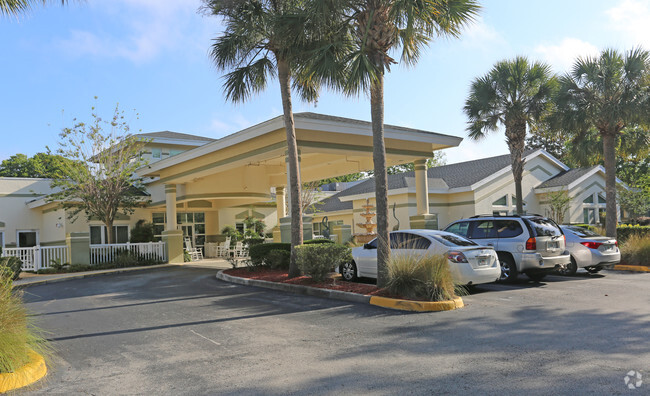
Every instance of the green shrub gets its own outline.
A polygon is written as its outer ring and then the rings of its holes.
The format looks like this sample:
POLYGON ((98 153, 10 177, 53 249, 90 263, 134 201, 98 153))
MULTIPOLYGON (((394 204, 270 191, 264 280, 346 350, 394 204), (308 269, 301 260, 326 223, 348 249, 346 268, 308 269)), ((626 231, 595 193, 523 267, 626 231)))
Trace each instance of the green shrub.
POLYGON ((61 262, 63 261, 59 258, 57 259, 51 259, 50 262, 50 267, 56 270, 57 272, 62 270, 70 264, 64 263, 61 262))
POLYGON ((650 237, 650 226, 628 225, 619 225, 617 228, 617 240, 621 243, 625 242, 629 238, 633 236, 646 237, 650 237))
POLYGON ((430 301, 441 301, 454 299, 457 290, 453 281, 446 255, 391 255, 388 264, 388 279, 387 288, 390 293, 408 299, 422 299, 430 301))
POLYGON ((14 371, 28 362, 28 350, 33 350, 47 358, 50 350, 46 342, 40 335, 40 331, 31 325, 20 294, 12 290, 13 280, 13 271, 6 267, 0 267, 0 282, 0 373, 6 373, 14 371))
POLYGON ((183 256, 184 262, 191 262, 191 257, 190 253, 186 250, 184 248, 183 252, 183 256))
POLYGON ((3 271, 5 277, 6 276, 11 276, 11 280, 15 280, 19 277, 21 270, 22 262, 19 258, 11 256, 6 257, 0 257, 0 267, 5 267, 11 271, 9 275, 3 271))
POLYGON ((631 235, 625 242, 620 245, 621 255, 621 263, 631 265, 643 265, 650 266, 650 235, 645 236, 635 235, 631 235))
POLYGON ((136 223, 135 227, 131 230, 130 239, 131 243, 155 242, 154 231, 154 225, 151 223, 147 223, 143 218, 136 223))
POLYGON ((313 239, 304 241, 303 244, 307 245, 310 244, 325 244, 334 243, 334 241, 328 239, 322 238, 318 239, 313 239))
POLYGON ((264 262, 270 251, 275 250, 283 250, 291 253, 291 243, 267 243, 250 246, 249 252, 250 260, 256 265, 260 265, 264 262))
POLYGON ((318 244, 302 245, 297 248, 297 261, 298 265, 304 274, 309 275, 314 281, 319 282, 324 280, 334 269, 347 260, 351 260, 351 253, 348 247, 339 244, 317 243, 318 244))
POLYGON ((134 254, 127 250, 122 250, 117 253, 112 263, 115 268, 122 268, 134 266, 138 265, 138 255, 134 254))
POLYGON ((244 245, 248 246, 249 248, 256 245, 263 244, 264 242, 264 238, 247 238, 243 240, 244 245))
POLYGON ((90 271, 94 269, 97 269, 97 267, 87 264, 72 264, 68 266, 67 271, 68 272, 79 272, 90 271))
POLYGON ((273 269, 279 269, 288 270, 290 265, 290 251, 275 249, 270 251, 265 258, 265 262, 267 266, 273 269))
POLYGON ((239 241, 243 239, 243 236, 235 227, 228 225, 222 229, 221 233, 227 237, 231 237, 231 243, 239 241))

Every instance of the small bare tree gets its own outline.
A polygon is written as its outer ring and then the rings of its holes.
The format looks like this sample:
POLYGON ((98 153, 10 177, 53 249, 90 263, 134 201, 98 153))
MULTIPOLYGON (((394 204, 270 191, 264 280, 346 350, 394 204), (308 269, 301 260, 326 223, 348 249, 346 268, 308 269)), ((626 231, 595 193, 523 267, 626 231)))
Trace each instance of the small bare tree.
POLYGON ((565 214, 569 206, 571 199, 567 191, 563 190, 552 192, 547 194, 548 203, 550 210, 550 216, 553 220, 559 224, 563 224, 565 214))
POLYGON ((136 207, 144 203, 145 195, 141 178, 136 177, 135 170, 146 163, 140 157, 145 141, 129 133, 130 128, 118 104, 111 119, 107 121, 98 116, 94 105, 91 112, 92 122, 87 123, 73 119, 74 125, 69 128, 64 128, 60 134, 61 139, 56 153, 70 160, 66 162, 59 177, 52 180, 51 187, 56 191, 48 196, 48 200, 58 202, 66 211, 71 220, 75 221, 82 211, 88 217, 98 217, 107 228, 107 243, 113 243, 113 223, 118 213, 132 214, 136 207))

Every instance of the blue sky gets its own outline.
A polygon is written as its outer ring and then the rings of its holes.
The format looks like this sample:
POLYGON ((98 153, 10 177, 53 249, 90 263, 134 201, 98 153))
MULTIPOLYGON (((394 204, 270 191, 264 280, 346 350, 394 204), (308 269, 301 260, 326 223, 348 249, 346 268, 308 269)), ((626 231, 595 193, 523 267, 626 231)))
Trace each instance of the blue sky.
MULTIPOLYGON (((45 149, 46 144, 55 149, 60 129, 71 125, 74 117, 87 121, 96 95, 99 114, 109 118, 116 103, 130 115, 132 132, 168 130, 217 138, 281 114, 280 94, 275 82, 265 92, 246 103, 234 105, 225 101, 221 88, 222 80, 207 56, 212 39, 219 35, 221 29, 218 19, 197 14, 200 0, 89 0, 64 7, 49 5, 19 18, 0 18, 0 46, 5 55, 0 65, 1 90, 0 99, 0 161, 18 152, 32 155, 45 149), (139 118, 134 117, 133 108, 139 113, 139 118)), ((466 137, 466 119, 462 110, 472 79, 484 74, 498 61, 520 55, 547 62, 559 73, 566 72, 577 56, 594 55, 607 46, 625 51, 640 45, 650 50, 650 0, 493 0, 484 2, 480 18, 464 31, 460 39, 435 40, 415 67, 395 66, 386 79, 385 102, 385 123, 466 137)), ((294 101, 294 111, 310 111, 365 120, 371 120, 368 97, 346 98, 336 93, 324 92, 316 105, 294 101)), ((473 142, 466 138, 459 148, 445 150, 448 163, 508 153, 502 132, 479 142, 473 142)))

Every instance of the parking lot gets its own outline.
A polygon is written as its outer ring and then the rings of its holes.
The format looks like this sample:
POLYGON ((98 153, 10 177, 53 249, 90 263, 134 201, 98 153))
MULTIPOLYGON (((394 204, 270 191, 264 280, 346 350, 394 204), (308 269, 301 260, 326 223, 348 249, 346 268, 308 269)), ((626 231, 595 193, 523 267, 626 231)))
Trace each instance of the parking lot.
POLYGON ((431 313, 405 313, 372 306, 314 298, 228 284, 215 279, 214 269, 179 267, 137 273, 109 275, 29 287, 24 295, 38 325, 48 331, 58 354, 46 379, 25 392, 31 394, 331 394, 567 394, 647 394, 650 386, 650 274, 607 272, 592 276, 582 272, 573 277, 550 276, 541 283, 523 281, 514 285, 491 284, 478 287, 464 299, 466 307, 455 311, 431 313), (629 390, 623 379, 633 369, 645 377, 640 389, 629 390))

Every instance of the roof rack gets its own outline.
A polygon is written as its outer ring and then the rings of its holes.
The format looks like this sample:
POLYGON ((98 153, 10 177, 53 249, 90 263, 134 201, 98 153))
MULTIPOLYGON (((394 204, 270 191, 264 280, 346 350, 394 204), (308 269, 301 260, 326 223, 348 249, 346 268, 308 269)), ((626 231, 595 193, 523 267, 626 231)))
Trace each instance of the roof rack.
POLYGON ((527 213, 523 215, 514 214, 510 215, 496 214, 483 214, 475 215, 468 218, 494 217, 516 217, 529 216, 546 217, 542 215, 534 213, 527 213))

